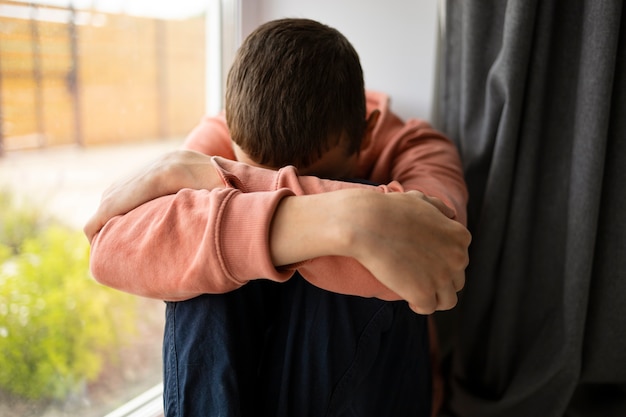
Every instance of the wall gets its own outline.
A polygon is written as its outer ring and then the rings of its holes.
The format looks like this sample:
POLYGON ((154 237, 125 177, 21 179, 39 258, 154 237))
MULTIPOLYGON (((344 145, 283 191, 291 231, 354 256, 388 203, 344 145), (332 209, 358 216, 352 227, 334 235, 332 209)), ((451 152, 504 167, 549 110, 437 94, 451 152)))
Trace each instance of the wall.
POLYGON ((315 19, 338 29, 351 41, 361 58, 367 88, 385 91, 391 95, 394 109, 401 117, 418 117, 430 119, 432 114, 432 99, 435 82, 435 65, 437 22, 437 0, 390 0, 380 1, 338 0, 241 0, 240 18, 242 23, 242 36, 245 36, 259 24, 272 19, 284 17, 303 17, 315 19))

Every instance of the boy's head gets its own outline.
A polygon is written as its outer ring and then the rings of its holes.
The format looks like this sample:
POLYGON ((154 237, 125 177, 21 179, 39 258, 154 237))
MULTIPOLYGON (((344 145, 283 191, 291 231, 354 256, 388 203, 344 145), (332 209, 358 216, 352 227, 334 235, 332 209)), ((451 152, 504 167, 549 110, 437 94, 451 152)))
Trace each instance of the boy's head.
MULTIPOLYGON (((263 24, 247 37, 239 49, 228 75, 226 93, 226 117, 238 157, 272 169, 293 164, 303 172, 318 165, 339 164, 355 158, 364 143, 367 130, 364 83, 358 54, 346 38, 337 30, 309 19, 280 19, 263 24)), ((326 172, 304 172, 321 175, 326 172)), ((312 171, 325 171, 324 166, 312 171)), ((327 175, 342 175, 330 171, 327 175)))

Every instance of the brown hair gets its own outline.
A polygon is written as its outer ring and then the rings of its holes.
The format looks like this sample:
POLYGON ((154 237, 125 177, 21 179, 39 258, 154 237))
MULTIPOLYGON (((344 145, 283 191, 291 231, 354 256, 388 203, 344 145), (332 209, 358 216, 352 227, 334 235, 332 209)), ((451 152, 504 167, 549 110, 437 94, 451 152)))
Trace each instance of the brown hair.
POLYGON ((325 152, 339 143, 342 136, 347 139, 346 148, 347 156, 358 152, 365 132, 365 95, 362 69, 357 52, 345 37, 335 29, 312 20, 304 19, 279 19, 263 24, 248 36, 239 49, 228 75, 226 93, 226 116, 233 141, 257 163, 275 168, 291 164, 302 169, 313 163, 325 152))

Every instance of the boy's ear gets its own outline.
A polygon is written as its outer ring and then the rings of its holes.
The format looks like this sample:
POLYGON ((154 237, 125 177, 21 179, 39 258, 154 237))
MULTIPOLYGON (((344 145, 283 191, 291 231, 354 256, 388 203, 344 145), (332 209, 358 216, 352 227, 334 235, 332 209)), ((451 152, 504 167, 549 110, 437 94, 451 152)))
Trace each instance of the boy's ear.
POLYGON ((363 140, 361 144, 361 150, 366 149, 369 145, 373 136, 373 132, 377 124, 380 114, 380 110, 374 110, 368 117, 366 120, 366 129, 365 134, 363 140))

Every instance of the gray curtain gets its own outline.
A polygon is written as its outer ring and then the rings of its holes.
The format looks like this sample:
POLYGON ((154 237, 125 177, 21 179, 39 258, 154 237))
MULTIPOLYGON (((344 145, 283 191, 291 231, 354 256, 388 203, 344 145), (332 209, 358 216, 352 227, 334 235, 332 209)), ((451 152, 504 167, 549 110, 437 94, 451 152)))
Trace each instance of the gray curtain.
POLYGON ((626 416, 626 7, 621 0, 448 0, 446 6, 446 32, 439 98, 440 126, 460 147, 470 193, 469 226, 473 234, 466 287, 455 311, 438 315, 446 355, 444 369, 448 385, 445 414, 451 416, 542 416, 626 416))

